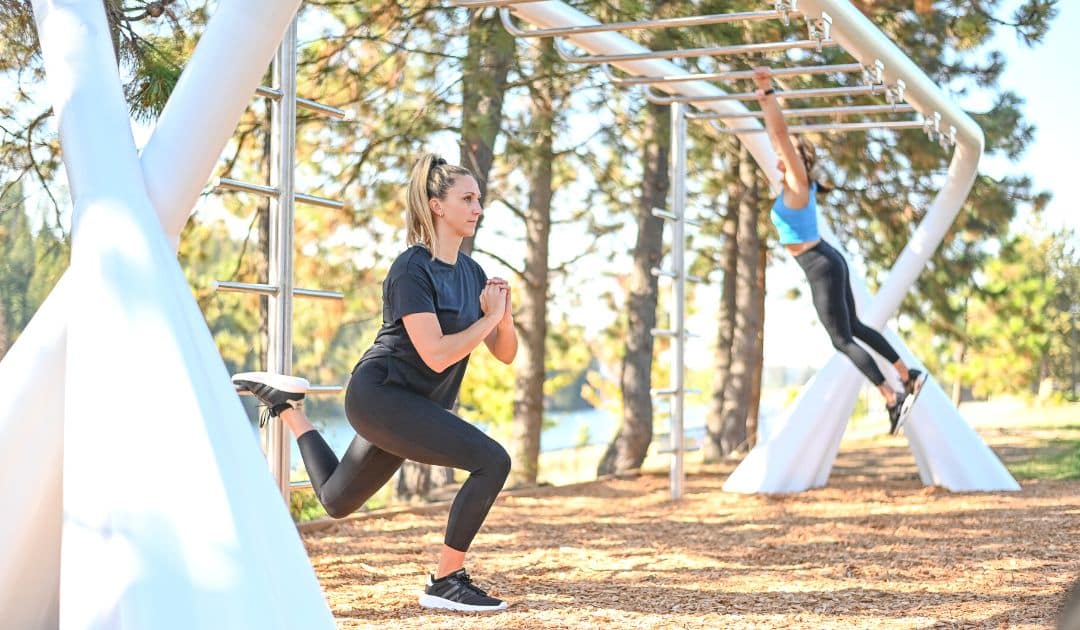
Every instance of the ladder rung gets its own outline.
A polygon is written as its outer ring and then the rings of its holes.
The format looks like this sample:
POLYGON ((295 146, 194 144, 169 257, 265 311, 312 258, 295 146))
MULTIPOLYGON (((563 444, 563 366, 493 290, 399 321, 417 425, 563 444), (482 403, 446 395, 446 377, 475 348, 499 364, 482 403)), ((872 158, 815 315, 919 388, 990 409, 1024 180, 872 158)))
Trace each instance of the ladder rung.
MULTIPOLYGON (((923 129, 925 122, 917 120, 910 120, 906 121, 889 121, 867 122, 822 124, 798 125, 788 125, 788 131, 793 134, 833 132, 866 131, 880 129, 923 129)), ((766 129, 740 128, 729 128, 716 125, 716 131, 725 134, 764 133, 766 129)))
MULTIPOLYGON (((267 197, 277 198, 280 194, 278 188, 236 180, 228 178, 217 178, 214 182, 214 191, 231 191, 252 193, 267 197)), ((344 202, 302 193, 295 193, 294 198, 297 202, 335 209, 343 209, 345 206, 344 202)))
MULTIPOLYGON (((589 33, 660 28, 674 28, 746 21, 756 21, 778 19, 786 22, 792 17, 798 17, 802 15, 798 10, 775 10, 705 15, 682 17, 653 19, 638 21, 572 26, 529 30, 519 29, 510 20, 508 8, 500 11, 503 25, 510 34, 516 37, 568 37, 589 33)), ((458 1, 457 6, 476 6, 458 1)))
MULTIPOLYGON (((880 85, 858 85, 852 86, 825 88, 814 88, 787 90, 779 90, 775 92, 776 98, 781 100, 786 99, 818 98, 837 96, 870 95, 888 92, 890 88, 880 85)), ((729 93, 710 96, 666 96, 656 92, 652 87, 647 86, 644 91, 645 98, 651 102, 658 104, 715 102, 722 101, 750 101, 755 100, 759 97, 753 92, 737 93, 729 93)))
MULTIPOLYGON (((214 281, 212 288, 216 291, 218 290, 232 292, 258 293, 264 295, 278 295, 278 286, 260 283, 245 283, 226 281, 214 281)), ((344 296, 343 292, 298 288, 293 288, 293 295, 321 299, 343 300, 344 296)))
POLYGON ((654 337, 672 337, 676 336, 676 332, 668 329, 653 328, 650 332, 654 337))
POLYGON ((343 201, 334 200, 327 198, 319 197, 303 193, 296 193, 294 196, 295 200, 299 202, 317 206, 335 209, 344 209, 345 205, 343 201))
POLYGON ((651 388, 650 391, 650 395, 654 397, 661 396, 665 396, 674 395, 678 393, 678 388, 651 388))
MULTIPOLYGON (((653 208, 651 212, 653 216, 670 221, 677 221, 678 217, 674 214, 665 210, 658 208, 653 208)), ((688 218, 684 218, 684 223, 696 227, 700 227, 701 224, 699 220, 688 218)))
MULTIPOLYGON (((651 270, 651 275, 658 277, 663 277, 675 279, 679 276, 673 271, 668 270, 657 267, 653 267, 651 270)), ((698 283, 702 283, 704 279, 699 276, 689 274, 684 277, 687 282, 698 283)))
MULTIPOLYGON (((753 79, 754 71, 729 71, 710 73, 697 73, 674 75, 636 76, 618 77, 613 74, 609 65, 605 64, 603 70, 608 79, 615 85, 632 85, 666 83, 682 83, 701 80, 710 81, 728 81, 753 79)), ((819 74, 859 72, 865 70, 864 66, 858 63, 852 64, 837 64, 795 67, 786 67, 772 68, 770 72, 772 77, 784 77, 819 74)))
MULTIPOLYGON (((346 120, 351 119, 350 113, 344 110, 317 102, 309 99, 297 97, 296 100, 297 106, 340 120, 346 120)), ((270 98, 274 100, 280 100, 283 95, 281 91, 277 89, 264 86, 260 86, 255 90, 258 95, 270 98)))
POLYGON ((508 7, 515 5, 543 1, 541 0, 451 0, 450 4, 457 7, 466 8, 508 7))
POLYGON ((556 51, 565 62, 579 64, 592 64, 655 59, 668 59, 698 57, 728 56, 783 51, 795 49, 815 49, 820 50, 824 47, 832 47, 840 45, 835 40, 829 39, 818 40, 814 39, 791 41, 771 42, 686 49, 661 50, 635 53, 592 55, 576 55, 568 50, 561 40, 556 39, 556 51))
MULTIPOLYGON (((682 452, 686 453, 693 452, 701 450, 701 446, 695 446, 691 447, 683 447, 682 452)), ((657 454, 674 454, 676 449, 668 448, 666 449, 657 450, 657 454)))
MULTIPOLYGON (((885 105, 868 105, 787 109, 783 110, 784 118, 838 117, 852 115, 866 115, 900 113, 912 113, 916 112, 915 108, 908 104, 899 104, 895 106, 885 105)), ((733 119, 764 118, 764 113, 760 111, 750 111, 736 114, 723 114, 716 112, 687 112, 687 118, 696 120, 719 119, 733 119)))

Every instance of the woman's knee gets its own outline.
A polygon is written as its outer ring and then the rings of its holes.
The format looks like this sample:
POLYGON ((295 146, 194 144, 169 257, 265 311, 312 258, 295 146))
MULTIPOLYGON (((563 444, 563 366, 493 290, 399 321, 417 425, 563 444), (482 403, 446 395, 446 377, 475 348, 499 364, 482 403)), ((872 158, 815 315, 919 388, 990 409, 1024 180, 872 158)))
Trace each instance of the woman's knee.
POLYGON ((355 512, 356 507, 351 502, 348 504, 339 500, 326 500, 320 496, 320 502, 323 506, 328 516, 335 519, 341 519, 346 517, 355 512))
POLYGON ((486 453, 481 468, 485 474, 495 479, 505 481, 509 474, 511 467, 511 460, 510 456, 504 447, 493 439, 486 453))

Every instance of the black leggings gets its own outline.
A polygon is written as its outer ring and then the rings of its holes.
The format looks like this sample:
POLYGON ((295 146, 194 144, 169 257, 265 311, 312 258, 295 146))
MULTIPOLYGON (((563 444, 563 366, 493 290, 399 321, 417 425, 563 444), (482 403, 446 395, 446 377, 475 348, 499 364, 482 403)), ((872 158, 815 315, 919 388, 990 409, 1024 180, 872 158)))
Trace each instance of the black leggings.
POLYGON ((845 260, 842 255, 824 240, 817 245, 795 257, 809 280, 814 305, 819 317, 836 349, 847 356, 874 385, 879 386, 885 382, 885 378, 867 351, 853 340, 857 337, 892 364, 898 361, 899 356, 883 336, 876 330, 862 323, 857 317, 855 303, 849 279, 849 271, 845 260))
POLYGON ((331 517, 341 518, 356 510, 389 480, 406 458, 422 463, 466 470, 470 475, 459 491, 452 505, 444 539, 446 545, 459 551, 467 551, 503 485, 510 470, 510 457, 500 444, 475 427, 434 402, 404 387, 387 382, 387 356, 364 361, 354 371, 346 391, 345 408, 348 419, 359 435, 353 440, 340 462, 318 431, 309 431, 298 438, 298 446, 317 496, 331 517))

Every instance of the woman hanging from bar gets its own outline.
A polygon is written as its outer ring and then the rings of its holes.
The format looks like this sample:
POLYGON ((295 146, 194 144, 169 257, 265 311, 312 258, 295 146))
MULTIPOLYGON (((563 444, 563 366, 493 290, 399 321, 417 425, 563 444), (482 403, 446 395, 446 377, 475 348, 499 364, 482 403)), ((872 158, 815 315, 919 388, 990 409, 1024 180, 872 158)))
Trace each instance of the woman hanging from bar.
POLYGON ((771 73, 768 67, 754 67, 754 79, 767 133, 779 159, 777 166, 780 171, 783 188, 772 209, 771 218, 779 233, 780 241, 803 269, 810 285, 814 307, 835 348, 847 356, 884 396, 890 421, 890 433, 895 434, 903 424, 926 379, 926 374, 914 368, 909 369, 881 333, 859 320, 849 279, 849 269, 843 256, 819 236, 815 194, 828 191, 812 178, 816 159, 813 145, 801 137, 790 136, 772 84, 771 73), (896 367, 905 390, 897 392, 890 386, 870 355, 855 339, 861 340, 896 367))
POLYGON ((507 604, 477 588, 464 568, 466 553, 511 470, 510 459, 504 447, 452 412, 471 352, 483 342, 498 360, 511 364, 518 346, 511 314, 511 290, 506 280, 491 278, 460 247, 464 238, 473 236, 482 211, 479 187, 470 171, 427 153, 412 168, 408 193, 407 216, 408 249, 394 261, 383 284, 383 324, 375 340, 356 365, 346 390, 345 410, 357 434, 340 461, 303 413, 302 402, 309 383, 304 379, 261 372, 235 375, 233 382, 254 394, 273 416, 279 416, 293 432, 317 497, 332 517, 341 518, 355 511, 390 479, 405 460, 465 470, 470 474, 453 501, 437 566, 420 597, 420 606, 463 611, 502 611, 507 604))

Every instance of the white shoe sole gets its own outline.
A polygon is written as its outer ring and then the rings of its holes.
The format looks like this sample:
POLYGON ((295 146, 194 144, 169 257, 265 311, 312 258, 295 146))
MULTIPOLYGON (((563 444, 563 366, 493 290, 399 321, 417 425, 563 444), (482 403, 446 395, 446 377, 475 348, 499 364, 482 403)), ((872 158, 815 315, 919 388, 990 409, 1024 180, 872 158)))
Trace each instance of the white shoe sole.
MULTIPOLYGON (((907 396, 902 404, 900 413, 897 424, 896 430, 893 434, 899 434, 899 433, 906 423, 913 409, 922 388, 921 386, 917 386, 912 394, 907 396)), ((923 378, 920 380, 925 382, 925 373, 923 378)))
POLYGON ((925 372, 922 372, 917 378, 912 391, 911 397, 917 398, 921 392, 924 385, 929 375, 925 372))
POLYGON ((234 384, 240 381, 247 381, 264 384, 280 391, 291 393, 305 394, 310 388, 309 380, 299 377, 283 375, 266 372, 246 372, 233 375, 231 379, 234 384))
POLYGON ((504 610, 508 607, 506 602, 502 602, 497 606, 478 606, 459 603, 424 593, 419 596, 419 605, 424 608, 450 610, 464 612, 495 612, 504 610))

